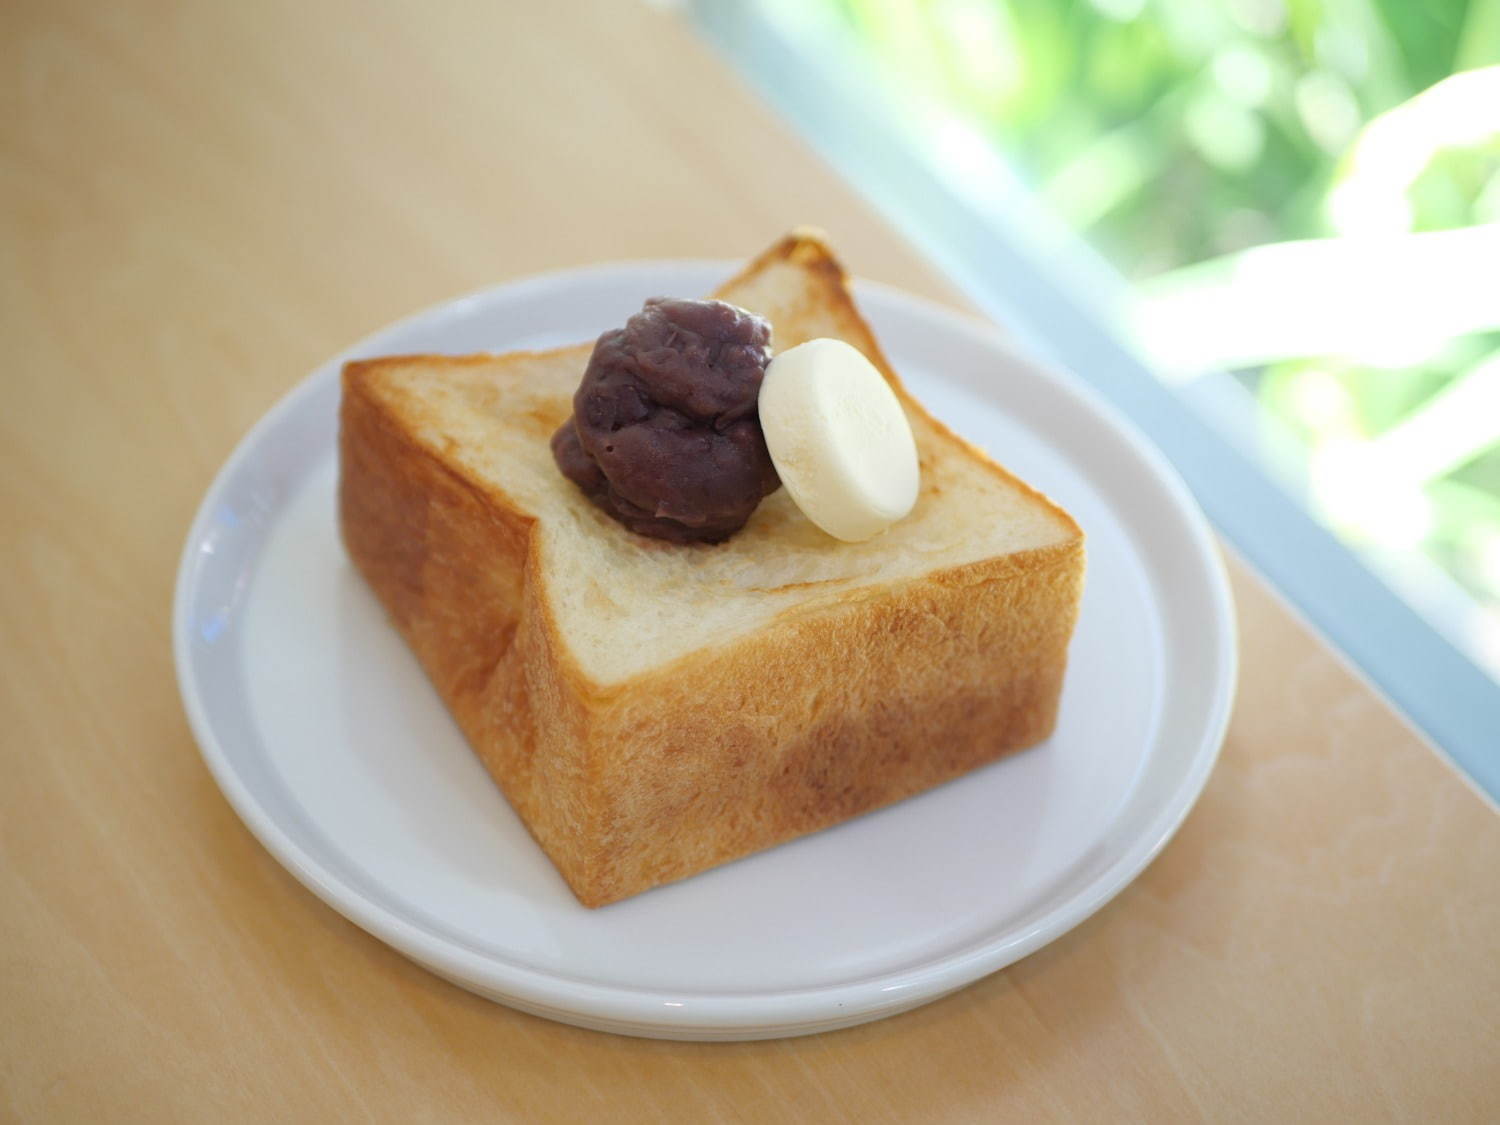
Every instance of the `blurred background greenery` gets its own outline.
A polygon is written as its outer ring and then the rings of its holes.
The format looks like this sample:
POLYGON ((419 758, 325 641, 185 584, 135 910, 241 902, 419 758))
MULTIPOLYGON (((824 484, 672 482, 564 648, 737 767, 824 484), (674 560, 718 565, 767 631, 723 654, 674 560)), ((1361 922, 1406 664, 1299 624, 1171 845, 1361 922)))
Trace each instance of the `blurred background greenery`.
POLYGON ((799 0, 799 20, 811 9, 838 26, 903 104, 934 107, 981 132, 1049 208, 1129 280, 1128 329, 1165 379, 1184 381, 1226 370, 1251 392, 1262 422, 1286 436, 1290 472, 1318 516, 1349 542, 1389 563, 1420 556, 1441 568, 1474 598, 1492 669, 1500 663, 1500 0, 799 0))

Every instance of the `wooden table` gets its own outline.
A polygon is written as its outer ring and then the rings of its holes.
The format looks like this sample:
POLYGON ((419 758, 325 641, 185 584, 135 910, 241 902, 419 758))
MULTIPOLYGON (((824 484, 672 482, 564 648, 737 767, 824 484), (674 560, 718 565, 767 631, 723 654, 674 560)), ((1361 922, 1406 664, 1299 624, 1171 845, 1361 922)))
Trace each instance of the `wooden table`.
POLYGON ((10 2, 0 16, 0 314, 4 343, 0 700, 0 1115, 25 1120, 903 1120, 1494 1120, 1500 1117, 1500 818, 1243 566, 1233 567, 1243 633, 1239 704, 1219 769, 1177 839, 1134 885, 1087 924, 1027 960, 926 1009, 848 1031, 784 1042, 707 1045, 630 1040, 556 1025, 480 1000, 427 974, 321 905, 258 846, 219 795, 196 751, 179 705, 168 648, 169 603, 179 545, 205 486, 243 431, 302 374, 363 333, 447 295, 549 268, 623 257, 743 256, 797 222, 826 226, 855 271, 942 299, 956 296, 670 14, 618 0, 499 5, 10 2))

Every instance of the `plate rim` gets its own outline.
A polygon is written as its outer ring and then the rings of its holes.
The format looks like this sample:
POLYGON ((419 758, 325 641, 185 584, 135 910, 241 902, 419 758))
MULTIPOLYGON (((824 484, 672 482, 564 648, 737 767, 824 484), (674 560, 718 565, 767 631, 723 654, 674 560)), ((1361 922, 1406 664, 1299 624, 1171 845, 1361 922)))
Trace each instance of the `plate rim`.
POLYGON ((1203 729, 1188 767, 1133 841, 1079 892, 1023 932, 980 942, 918 967, 829 986, 749 993, 688 994, 688 1003, 660 990, 558 980, 547 973, 453 946, 368 897, 304 850, 248 790, 216 735, 197 680, 188 628, 201 545, 218 501, 269 432, 337 375, 344 360, 379 348, 382 340, 464 303, 512 299, 613 275, 637 281, 647 273, 691 270, 733 272, 738 262, 701 259, 647 259, 612 262, 541 272, 439 301, 371 332, 297 381, 245 432, 212 479, 194 514, 180 555, 174 588, 172 625, 174 662, 182 703, 201 756, 237 816, 275 859, 328 906, 404 955, 455 984, 535 1014, 601 1030, 673 1038, 742 1038, 804 1034, 878 1019, 938 998, 1020 960, 1078 926, 1120 893, 1159 855, 1192 810, 1216 764, 1231 716, 1238 683, 1238 624, 1222 550, 1205 516, 1172 465, 1118 409, 1091 391, 1078 376, 1021 353, 994 324, 897 287, 860 279, 853 282, 857 295, 913 311, 944 332, 966 336, 1047 378, 1078 409, 1094 415, 1121 439, 1170 500, 1192 549, 1194 566, 1212 603, 1217 671, 1203 729))

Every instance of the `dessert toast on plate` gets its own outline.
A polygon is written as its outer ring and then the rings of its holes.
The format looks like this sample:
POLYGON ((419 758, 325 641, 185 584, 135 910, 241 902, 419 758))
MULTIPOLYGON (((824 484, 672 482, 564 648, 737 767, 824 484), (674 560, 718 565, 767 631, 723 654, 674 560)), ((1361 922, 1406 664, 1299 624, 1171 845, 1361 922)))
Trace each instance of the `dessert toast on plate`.
POLYGON ((415 653, 484 765, 582 904, 600 906, 885 806, 1045 738, 1052 730, 1084 576, 1083 535, 1068 514, 946 429, 905 392, 853 302, 840 266, 818 236, 794 231, 713 294, 769 319, 778 351, 817 337, 839 338, 862 351, 894 387, 916 438, 923 484, 912 514, 869 542, 842 543, 817 530, 781 490, 765 498, 742 531, 719 545, 674 544, 633 534, 592 504, 554 465, 548 439, 568 417, 591 345, 502 355, 385 357, 345 365, 340 433, 340 520, 347 551, 415 653))

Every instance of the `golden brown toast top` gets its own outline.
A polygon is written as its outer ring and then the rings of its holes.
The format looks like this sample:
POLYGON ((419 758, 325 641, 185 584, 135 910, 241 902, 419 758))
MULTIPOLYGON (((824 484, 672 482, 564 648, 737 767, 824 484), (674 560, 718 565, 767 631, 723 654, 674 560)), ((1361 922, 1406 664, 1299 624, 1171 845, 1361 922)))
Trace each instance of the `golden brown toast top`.
POLYGON ((1049 565, 1059 552, 1076 552, 1082 535, 1070 516, 935 421, 902 387, 849 295, 843 271, 820 237, 797 230, 774 245, 713 294, 770 319, 778 350, 818 337, 839 337, 864 352, 895 387, 914 430, 922 465, 922 489, 912 514, 875 540, 850 545, 833 539, 808 522, 781 489, 763 502, 743 531, 718 546, 671 544, 634 535, 590 504, 553 464, 548 439, 569 412, 591 346, 500 355, 390 357, 351 363, 345 369, 345 393, 366 395, 422 448, 484 496, 499 519, 528 521, 533 539, 528 581, 539 583, 557 634, 580 675, 602 689, 802 614, 898 584, 927 581, 966 583, 1001 578, 1021 567, 1049 565))

